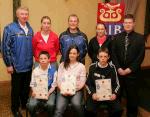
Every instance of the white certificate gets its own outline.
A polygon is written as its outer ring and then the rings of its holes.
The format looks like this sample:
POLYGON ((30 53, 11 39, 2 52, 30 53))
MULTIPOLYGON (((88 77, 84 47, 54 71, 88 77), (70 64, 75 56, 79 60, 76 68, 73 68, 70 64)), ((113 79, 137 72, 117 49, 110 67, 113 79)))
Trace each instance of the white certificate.
POLYGON ((38 75, 35 79, 36 81, 36 85, 32 88, 34 88, 34 93, 36 94, 35 98, 38 99, 46 99, 47 101, 48 97, 48 76, 47 75, 43 75, 39 77, 38 75))
POLYGON ((60 92, 62 94, 67 93, 73 95, 75 94, 76 90, 76 77, 73 75, 65 75, 62 79, 61 87, 60 92))
POLYGON ((96 94, 97 94, 99 98, 99 102, 100 101, 110 100, 111 98, 112 92, 111 83, 111 79, 100 79, 95 81, 96 85, 96 94))

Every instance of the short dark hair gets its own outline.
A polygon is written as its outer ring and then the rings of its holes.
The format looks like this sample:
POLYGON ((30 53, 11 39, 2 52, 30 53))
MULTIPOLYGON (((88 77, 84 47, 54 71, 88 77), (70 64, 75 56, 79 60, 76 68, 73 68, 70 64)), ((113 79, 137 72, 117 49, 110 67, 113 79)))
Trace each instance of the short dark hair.
POLYGON ((109 56, 110 54, 110 53, 108 49, 109 48, 104 47, 100 47, 102 48, 99 48, 97 55, 99 55, 99 53, 104 52, 108 54, 109 56))
POLYGON ((50 58, 50 54, 46 51, 42 51, 40 52, 38 57, 40 57, 40 55, 43 55, 41 54, 48 56, 46 57, 50 58))
POLYGON ((124 19, 133 19, 131 20, 135 21, 135 18, 133 14, 126 14, 124 17, 124 19))

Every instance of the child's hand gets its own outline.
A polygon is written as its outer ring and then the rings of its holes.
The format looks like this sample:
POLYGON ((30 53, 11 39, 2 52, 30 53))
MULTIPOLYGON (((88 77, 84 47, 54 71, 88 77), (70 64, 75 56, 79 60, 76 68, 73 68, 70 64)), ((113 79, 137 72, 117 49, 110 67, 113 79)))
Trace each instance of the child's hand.
POLYGON ((96 93, 95 92, 92 96, 92 99, 96 101, 98 101, 99 98, 98 97, 96 93))
POLYGON ((67 93, 64 93, 61 95, 66 96, 71 96, 71 95, 67 93))
POLYGON ((112 101, 116 99, 116 94, 112 94, 111 98, 111 102, 112 101))
POLYGON ((51 92, 48 92, 48 98, 51 94, 51 92))
POLYGON ((49 97, 48 95, 45 99, 46 100, 48 100, 48 96, 49 97))
POLYGON ((36 95, 33 91, 32 93, 32 97, 35 97, 36 95))

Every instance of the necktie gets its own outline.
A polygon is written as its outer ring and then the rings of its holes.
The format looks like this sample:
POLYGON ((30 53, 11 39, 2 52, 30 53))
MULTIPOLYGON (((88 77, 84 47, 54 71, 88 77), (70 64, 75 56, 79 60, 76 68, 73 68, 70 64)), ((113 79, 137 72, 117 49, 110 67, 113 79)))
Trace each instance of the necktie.
POLYGON ((128 32, 125 37, 125 60, 126 62, 127 51, 129 43, 128 32))

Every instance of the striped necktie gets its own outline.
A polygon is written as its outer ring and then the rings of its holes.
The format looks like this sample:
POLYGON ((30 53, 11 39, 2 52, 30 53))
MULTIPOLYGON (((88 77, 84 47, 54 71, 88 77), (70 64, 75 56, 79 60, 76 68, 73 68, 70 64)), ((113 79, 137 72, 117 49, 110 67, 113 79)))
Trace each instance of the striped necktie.
POLYGON ((129 43, 128 32, 125 37, 125 60, 126 62, 127 51, 129 43))

